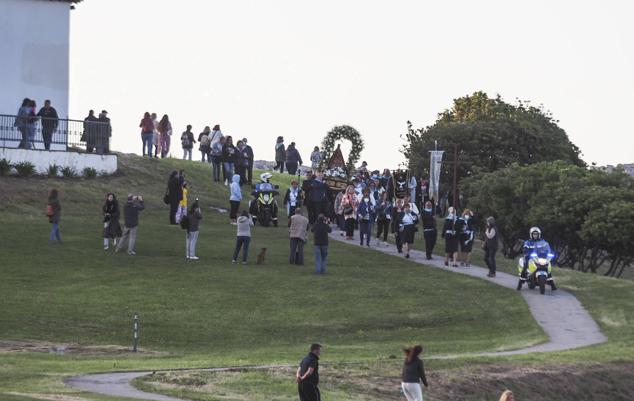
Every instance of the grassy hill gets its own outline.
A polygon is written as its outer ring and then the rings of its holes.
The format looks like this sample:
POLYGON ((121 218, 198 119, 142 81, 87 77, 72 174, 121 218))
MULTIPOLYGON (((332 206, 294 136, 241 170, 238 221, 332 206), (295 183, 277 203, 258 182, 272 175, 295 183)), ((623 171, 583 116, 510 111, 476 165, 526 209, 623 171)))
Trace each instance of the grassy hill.
MULTIPOLYGON (((344 377, 356 377, 371 366, 389 382, 398 376, 400 349, 405 344, 424 343, 428 356, 517 348, 546 340, 517 293, 485 282, 421 266, 377 252, 332 242, 329 260, 329 274, 323 277, 313 275, 312 245, 306 247, 306 267, 289 266, 285 218, 278 228, 254 228, 250 260, 261 246, 269 249, 265 266, 233 266, 230 262, 236 227, 228 224, 228 216, 215 208, 228 208, 228 187, 212 183, 209 165, 176 160, 151 160, 120 154, 118 175, 91 180, 0 177, 0 381, 1 399, 31 399, 25 393, 78 395, 61 383, 62 376, 85 372, 130 369, 157 369, 267 363, 295 363, 312 341, 325 344, 324 362, 360 360, 367 364, 387 362, 346 371, 344 377), (122 201, 127 193, 144 194, 147 209, 141 213, 136 257, 101 249, 101 208, 105 193, 113 191, 122 201), (184 230, 168 225, 168 207, 161 202, 170 170, 185 169, 190 188, 190 198, 199 197, 204 214, 198 245, 199 262, 184 259, 184 230), (63 212, 61 227, 64 245, 48 246, 49 224, 43 214, 49 188, 60 189, 63 212), (141 353, 130 354, 132 313, 141 314, 141 353), (60 343, 73 344, 65 352, 50 353, 60 343)), ((554 362, 567 365, 591 362, 633 361, 631 325, 634 317, 633 283, 564 272, 559 282, 576 292, 610 337, 609 344, 550 356, 536 355, 503 359, 510 366, 554 362)), ((499 360, 432 361, 430 367, 450 371, 460 366, 499 364, 499 360)), ((355 397, 355 390, 342 383, 331 388, 337 399, 375 399, 355 397)), ((274 181, 285 188, 292 178, 275 174, 274 181)))

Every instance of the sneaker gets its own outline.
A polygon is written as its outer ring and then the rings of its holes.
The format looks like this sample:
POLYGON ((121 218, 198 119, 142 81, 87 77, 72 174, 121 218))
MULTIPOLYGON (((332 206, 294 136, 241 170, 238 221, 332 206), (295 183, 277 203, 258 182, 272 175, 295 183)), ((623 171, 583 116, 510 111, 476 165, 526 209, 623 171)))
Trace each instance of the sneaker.
POLYGON ((104 250, 108 250, 110 248, 108 246, 104 246, 104 250))
POLYGON ((191 256, 190 258, 189 256, 189 259, 194 260, 199 260, 199 257, 195 256, 191 256))
POLYGON ((409 253, 408 252, 405 256, 405 258, 409 259, 410 257, 409 253))
POLYGON ((247 261, 242 261, 242 265, 247 265, 247 261))
POLYGON ((129 250, 128 255, 132 256, 136 255, 136 252, 134 251, 130 251, 129 250))
POLYGON ((190 259, 190 256, 186 255, 186 259, 190 259))
POLYGON ((370 243, 367 243, 366 246, 369 247, 370 247, 370 243))
POLYGON ((496 274, 489 273, 488 275, 487 273, 487 277, 491 278, 496 277, 496 274))
POLYGON ((228 180, 225 180, 224 185, 227 186, 228 186, 228 180))
POLYGON ((232 264, 236 264, 236 260, 234 260, 236 259, 232 260, 232 264))

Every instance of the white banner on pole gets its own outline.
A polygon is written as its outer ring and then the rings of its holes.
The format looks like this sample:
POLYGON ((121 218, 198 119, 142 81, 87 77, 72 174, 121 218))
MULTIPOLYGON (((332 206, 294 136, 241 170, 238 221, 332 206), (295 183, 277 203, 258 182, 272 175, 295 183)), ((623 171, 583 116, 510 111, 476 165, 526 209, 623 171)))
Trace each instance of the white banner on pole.
POLYGON ((432 197, 436 205, 439 201, 439 184, 443 153, 445 151, 430 151, 430 166, 429 195, 431 199, 432 197))

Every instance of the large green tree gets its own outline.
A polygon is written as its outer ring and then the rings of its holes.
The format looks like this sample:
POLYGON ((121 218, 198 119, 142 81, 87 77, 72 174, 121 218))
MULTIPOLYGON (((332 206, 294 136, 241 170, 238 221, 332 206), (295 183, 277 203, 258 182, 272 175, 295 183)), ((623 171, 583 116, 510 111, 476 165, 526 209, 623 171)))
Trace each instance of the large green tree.
MULTIPOLYGON (((418 173, 427 172, 429 167, 429 151, 434 149, 436 142, 439 149, 447 151, 445 160, 453 158, 453 145, 457 143, 459 164, 458 173, 459 178, 466 178, 482 172, 491 172, 514 164, 525 165, 545 161, 563 160, 578 166, 586 166, 579 156, 581 152, 569 139, 565 131, 557 125, 551 114, 538 107, 531 106, 528 102, 520 101, 515 105, 504 102, 500 96, 491 99, 484 92, 476 92, 472 95, 455 99, 452 108, 440 113, 436 122, 432 126, 416 129, 408 120, 407 142, 402 151, 408 160, 410 169, 418 173)), ((444 164, 440 180, 445 184, 451 182, 453 175, 452 167, 444 164)))
POLYGON ((544 236, 556 251, 558 263, 584 271, 597 272, 601 266, 610 265, 605 274, 620 276, 625 268, 634 262, 634 194, 634 179, 620 170, 611 173, 583 168, 558 160, 557 162, 543 162, 527 166, 514 165, 488 174, 484 174, 465 180, 463 193, 468 206, 484 217, 491 215, 496 217, 504 255, 514 257, 520 252, 522 240, 528 237, 528 229, 532 226, 538 226, 544 231, 544 236))

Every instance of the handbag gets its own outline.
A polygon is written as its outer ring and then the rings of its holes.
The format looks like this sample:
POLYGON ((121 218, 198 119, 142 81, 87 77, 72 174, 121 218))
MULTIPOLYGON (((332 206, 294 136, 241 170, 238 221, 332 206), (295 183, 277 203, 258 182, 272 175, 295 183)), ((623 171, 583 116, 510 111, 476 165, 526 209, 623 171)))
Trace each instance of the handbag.
POLYGON ((346 206, 345 208, 344 206, 343 213, 344 215, 348 215, 353 213, 353 208, 350 206, 346 206))

